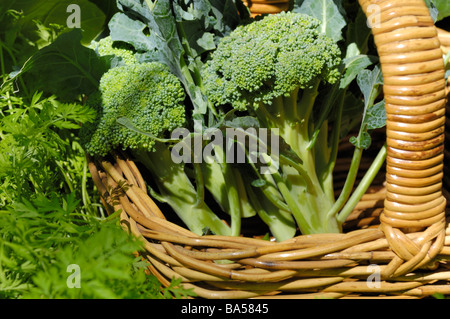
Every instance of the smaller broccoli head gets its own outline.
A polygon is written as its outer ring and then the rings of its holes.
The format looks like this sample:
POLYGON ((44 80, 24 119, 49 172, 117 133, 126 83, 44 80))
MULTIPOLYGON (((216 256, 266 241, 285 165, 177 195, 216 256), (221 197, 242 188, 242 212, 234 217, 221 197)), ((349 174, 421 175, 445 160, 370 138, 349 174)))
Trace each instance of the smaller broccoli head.
POLYGON ((270 104, 275 97, 288 96, 296 89, 303 89, 311 85, 317 79, 333 84, 339 77, 338 65, 341 61, 340 57, 341 53, 337 44, 331 39, 319 32, 320 21, 308 15, 290 12, 283 12, 275 15, 269 15, 260 20, 237 28, 227 36, 223 38, 202 71, 206 91, 212 103, 218 105, 231 104, 235 109, 244 110, 251 106, 257 107, 259 103, 270 104))
POLYGON ((131 45, 124 42, 116 42, 112 41, 111 37, 109 36, 99 40, 98 42, 94 41, 91 43, 90 48, 96 50, 100 56, 113 55, 120 57, 125 64, 129 65, 138 62, 136 58, 135 53, 131 45))
POLYGON ((89 103, 97 112, 97 120, 82 127, 81 133, 83 146, 88 153, 93 156, 104 156, 115 149, 134 149, 148 151, 152 151, 155 143, 154 137, 162 138, 168 132, 185 125, 185 110, 184 103, 185 95, 183 87, 177 77, 171 73, 165 65, 154 62, 148 63, 125 65, 116 67, 111 69, 103 75, 100 81, 99 92, 91 97, 89 103), (126 118, 137 129, 150 135, 145 135, 118 123, 117 118, 126 118))

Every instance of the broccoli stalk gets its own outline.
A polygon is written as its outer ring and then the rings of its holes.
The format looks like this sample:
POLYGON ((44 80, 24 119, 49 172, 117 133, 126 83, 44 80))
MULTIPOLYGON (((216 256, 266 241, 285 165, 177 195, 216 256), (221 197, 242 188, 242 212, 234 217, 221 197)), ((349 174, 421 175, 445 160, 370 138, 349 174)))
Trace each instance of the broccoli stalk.
POLYGON ((133 155, 147 168, 148 168, 153 176, 158 188, 159 192, 158 198, 171 206, 171 207, 192 232, 202 234, 207 229, 216 234, 227 235, 231 235, 231 229, 223 222, 216 215, 204 202, 198 202, 198 194, 196 189, 187 175, 182 164, 177 164, 172 161, 170 149, 164 143, 156 143, 152 152, 145 151, 141 152, 133 151, 133 155))
POLYGON ((281 174, 275 174, 276 184, 300 227, 302 233, 328 232, 340 232, 340 227, 334 217, 330 218, 327 214, 334 203, 334 197, 332 175, 327 169, 330 158, 327 143, 327 122, 324 122, 319 134, 319 141, 314 148, 310 148, 311 132, 314 127, 312 113, 315 100, 318 94, 318 88, 320 81, 316 80, 312 86, 301 91, 297 88, 287 97, 283 96, 275 98, 270 105, 260 103, 255 113, 265 127, 277 128, 280 136, 290 147, 293 152, 302 160, 301 169, 292 167, 292 163, 281 163, 281 174), (303 94, 298 100, 299 92, 303 94))
MULTIPOLYGON (((338 141, 336 132, 332 133, 331 140, 328 134, 328 120, 318 121, 316 101, 321 86, 336 83, 340 76, 339 66, 341 61, 339 48, 335 42, 318 31, 319 21, 309 16, 290 12, 267 16, 263 19, 237 28, 228 36, 223 38, 202 71, 205 89, 210 100, 217 107, 231 106, 238 111, 247 111, 258 119, 262 127, 276 129, 279 135, 289 147, 289 151, 295 154, 298 160, 293 160, 287 156, 280 156, 280 169, 272 177, 277 191, 281 194, 283 202, 295 218, 302 233, 340 232, 341 224, 334 215, 328 214, 335 201, 333 189, 332 173, 338 141), (319 131, 315 143, 313 143, 313 135, 315 131, 319 131)), ((262 177, 269 182, 267 176, 262 177)))

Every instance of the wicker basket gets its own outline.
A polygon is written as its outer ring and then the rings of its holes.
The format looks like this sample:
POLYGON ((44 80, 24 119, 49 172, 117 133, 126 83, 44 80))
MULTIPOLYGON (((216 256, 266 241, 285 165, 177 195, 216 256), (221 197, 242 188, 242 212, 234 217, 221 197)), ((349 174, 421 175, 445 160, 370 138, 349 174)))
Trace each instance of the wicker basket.
MULTIPOLYGON (((445 124, 446 120, 446 99, 448 90, 445 86, 442 53, 436 29, 423 0, 359 0, 365 13, 370 4, 377 3, 381 9, 380 26, 372 30, 382 66, 387 117, 387 126, 383 141, 387 140, 388 150, 385 172, 379 183, 374 183, 347 220, 343 234, 302 235, 279 243, 251 237, 232 237, 212 235, 199 236, 177 224, 168 220, 147 193, 145 182, 135 163, 126 157, 118 156, 111 162, 105 160, 90 164, 92 178, 104 197, 104 205, 112 212, 122 208, 121 217, 123 227, 144 240, 146 250, 141 254, 150 261, 150 270, 164 285, 168 285, 172 277, 181 278, 185 288, 192 288, 200 298, 355 298, 359 297, 418 298, 438 293, 450 294, 450 272, 447 261, 450 256, 450 230, 445 214, 450 174, 444 176, 443 160, 450 161, 450 153, 444 149, 445 124)), ((341 166, 345 169, 345 159, 341 166)))
POLYGON ((290 9, 290 4, 292 0, 243 0, 244 4, 249 7, 252 17, 262 14, 271 13, 279 13, 283 11, 286 11, 290 9))

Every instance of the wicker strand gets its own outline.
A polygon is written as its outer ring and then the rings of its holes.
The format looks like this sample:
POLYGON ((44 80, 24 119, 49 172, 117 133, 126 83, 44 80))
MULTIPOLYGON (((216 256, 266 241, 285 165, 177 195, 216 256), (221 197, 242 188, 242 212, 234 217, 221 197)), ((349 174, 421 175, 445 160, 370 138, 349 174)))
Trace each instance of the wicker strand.
POLYGON ((443 164, 445 109, 446 102, 443 58, 436 29, 423 0, 382 1, 372 0, 359 0, 363 10, 367 13, 370 5, 378 5, 380 25, 373 25, 374 40, 379 53, 384 81, 383 91, 386 104, 387 118, 387 143, 388 149, 386 173, 387 193, 383 212, 380 217, 382 228, 391 247, 398 257, 392 260, 388 275, 395 276, 410 271, 441 249, 443 245, 442 236, 444 228, 446 201, 442 194, 443 164), (427 241, 412 241, 404 233, 425 229, 432 226, 435 231, 427 241), (433 254, 428 250, 433 246, 433 254))

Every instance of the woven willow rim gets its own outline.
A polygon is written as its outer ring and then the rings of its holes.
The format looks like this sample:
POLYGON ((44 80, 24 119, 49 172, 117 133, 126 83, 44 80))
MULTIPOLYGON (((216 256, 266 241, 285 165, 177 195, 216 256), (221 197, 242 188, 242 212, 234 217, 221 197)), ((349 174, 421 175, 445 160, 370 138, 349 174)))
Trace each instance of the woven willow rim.
POLYGON ((353 229, 341 234, 301 235, 280 243, 254 238, 210 235, 200 236, 168 220, 147 192, 145 181, 135 163, 124 155, 115 155, 112 160, 91 161, 89 166, 92 177, 102 195, 104 205, 110 213, 121 209, 122 227, 143 240, 145 248, 141 255, 150 261, 149 270, 165 285, 169 285, 172 278, 181 278, 185 288, 192 288, 200 298, 343 298, 370 297, 417 298, 437 293, 450 294, 450 272, 446 263, 450 256, 450 227, 446 218, 446 197, 449 198, 450 172, 442 163, 450 161, 450 154, 444 143, 444 137, 450 138, 444 127, 449 124, 450 107, 446 104, 449 89, 445 85, 442 53, 448 45, 446 32, 437 30, 423 0, 359 0, 361 7, 366 13, 370 4, 377 4, 380 9, 380 26, 372 30, 382 66, 387 117, 385 137, 388 149, 384 182, 373 185, 363 197, 345 223, 353 229), (375 274, 381 281, 370 282, 375 274))

